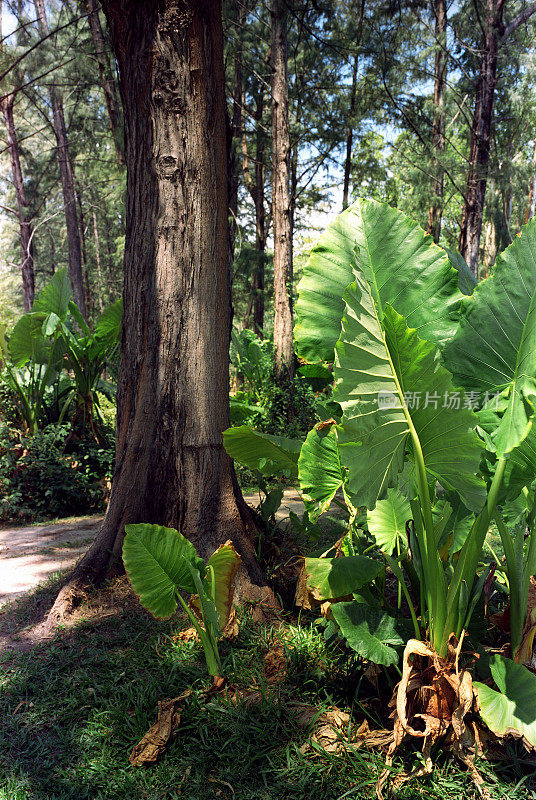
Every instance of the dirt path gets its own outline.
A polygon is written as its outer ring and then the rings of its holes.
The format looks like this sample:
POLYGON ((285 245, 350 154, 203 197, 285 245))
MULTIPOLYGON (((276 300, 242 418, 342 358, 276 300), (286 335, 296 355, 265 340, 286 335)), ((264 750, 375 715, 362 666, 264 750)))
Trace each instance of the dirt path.
MULTIPOLYGON (((0 529, 0 606, 19 597, 59 572, 69 570, 84 553, 96 534, 102 521, 103 516, 94 516, 58 522, 52 525, 38 525, 0 529)), ((296 490, 289 489, 285 491, 282 505, 276 516, 279 520, 287 516, 290 510, 303 514, 303 505, 296 490)), ((248 495, 244 497, 251 506, 256 506, 259 501, 258 495, 248 495)))

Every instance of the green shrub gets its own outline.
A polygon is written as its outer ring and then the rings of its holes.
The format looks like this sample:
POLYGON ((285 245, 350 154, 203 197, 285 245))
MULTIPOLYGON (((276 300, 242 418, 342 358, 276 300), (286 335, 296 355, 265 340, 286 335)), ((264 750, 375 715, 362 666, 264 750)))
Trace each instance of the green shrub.
POLYGON ((69 440, 70 427, 66 425, 60 426, 50 425, 30 436, 3 424, 0 428, 0 517, 4 519, 28 521, 97 512, 104 507, 113 461, 113 448, 102 448, 95 442, 69 440))

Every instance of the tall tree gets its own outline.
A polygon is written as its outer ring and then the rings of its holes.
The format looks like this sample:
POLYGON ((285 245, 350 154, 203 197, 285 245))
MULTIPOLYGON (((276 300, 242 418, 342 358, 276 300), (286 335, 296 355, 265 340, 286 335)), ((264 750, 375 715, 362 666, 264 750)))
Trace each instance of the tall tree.
POLYGON ((101 531, 58 597, 49 617, 50 626, 68 610, 81 585, 102 576, 120 557, 125 523, 144 521, 176 527, 193 542, 200 554, 206 556, 230 537, 244 560, 238 590, 254 599, 271 595, 263 583, 252 540, 252 521, 237 484, 232 462, 222 447, 222 432, 229 424, 229 349, 231 320, 228 219, 228 188, 221 0, 104 0, 103 6, 121 76, 126 136, 126 159, 128 178, 126 237, 124 267, 124 310, 121 359, 118 386, 116 463, 110 501, 101 531))
POLYGON ((444 187, 444 169, 442 161, 445 151, 445 101, 444 97, 446 86, 448 53, 447 46, 447 7, 446 0, 433 0, 433 8, 435 20, 435 46, 434 83, 434 108, 432 138, 433 155, 431 164, 433 173, 432 190, 432 196, 428 211, 427 232, 431 234, 437 244, 440 237, 444 187))
POLYGON ((122 167, 124 163, 122 125, 120 107, 118 101, 114 77, 110 64, 106 44, 99 17, 99 7, 95 0, 86 0, 86 5, 88 12, 88 19, 94 50, 107 109, 110 129, 115 147, 118 162, 122 167))
POLYGON ((271 0, 271 56, 272 78, 272 186, 274 257, 274 363, 276 374, 280 376, 286 373, 291 376, 293 372, 292 280, 291 202, 289 185, 290 145, 288 114, 287 45, 287 8, 285 0, 271 0))
POLYGON ((20 230, 21 254, 21 266, 23 290, 24 311, 30 311, 33 304, 35 289, 32 222, 27 213, 28 204, 21 166, 19 148, 13 110, 16 92, 11 92, 0 99, 0 106, 6 125, 7 142, 10 158, 13 184, 15 191, 17 206, 16 212, 20 230))
POLYGON ((490 155, 490 149, 495 93, 498 77, 498 64, 499 52, 508 38, 512 34, 536 12, 536 3, 528 4, 506 25, 503 18, 505 0, 486 0, 482 4, 475 0, 475 8, 481 33, 479 69, 476 84, 475 102, 471 128, 470 152, 463 212, 459 238, 459 251, 477 278, 480 242, 490 155))
MULTIPOLYGON (((57 145, 57 154, 61 179, 67 234, 69 256, 68 260, 70 281, 72 286, 74 299, 83 316, 87 316, 82 265, 81 243, 77 217, 76 200, 73 170, 69 150, 62 98, 55 84, 51 82, 50 89, 50 98, 53 115, 53 124, 57 145)), ((44 4, 44 0, 34 0, 39 32, 42 39, 47 38, 50 33, 44 4)))

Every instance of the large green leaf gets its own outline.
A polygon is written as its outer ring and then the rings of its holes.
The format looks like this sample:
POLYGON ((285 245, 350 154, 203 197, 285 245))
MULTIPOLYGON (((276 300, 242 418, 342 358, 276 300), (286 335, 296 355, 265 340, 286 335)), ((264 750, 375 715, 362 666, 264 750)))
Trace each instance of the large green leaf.
POLYGON ((491 276, 478 284, 471 298, 464 299, 459 330, 444 350, 445 361, 457 382, 468 390, 490 395, 506 389, 509 393, 508 404, 494 437, 498 455, 504 455, 518 445, 528 433, 532 411, 536 400, 536 220, 532 219, 525 227, 522 232, 506 250, 498 256, 491 276))
POLYGON ((399 660, 399 655, 393 646, 403 646, 407 638, 405 627, 401 628, 401 623, 390 615, 372 608, 363 603, 351 602, 342 602, 331 605, 330 610, 349 646, 364 658, 376 664, 388 666, 397 664, 399 660))
POLYGON ((344 597, 358 591, 362 587, 376 578, 384 567, 380 562, 364 556, 358 555, 334 558, 305 558, 306 585, 317 600, 324 600, 344 597))
POLYGON ((196 588, 189 565, 204 576, 205 570, 203 561, 198 558, 194 546, 181 534, 174 529, 154 524, 141 523, 125 525, 126 534, 123 545, 123 559, 128 577, 143 606, 154 616, 159 619, 168 619, 178 606, 175 595, 178 588, 195 593, 196 588))
POLYGON ((336 429, 334 425, 326 427, 315 427, 309 433, 302 447, 298 461, 298 470, 301 489, 305 506, 310 520, 314 521, 328 509, 337 491, 343 484, 346 476, 346 472, 340 461, 336 429))
POLYGON ((298 472, 297 463, 302 443, 298 440, 263 433, 254 430, 247 425, 230 428, 223 432, 223 441, 225 449, 232 458, 252 469, 256 469, 266 476, 281 474, 289 476, 297 476, 298 472))
POLYGON ((510 733, 522 736, 536 749, 536 676, 524 666, 497 654, 490 657, 490 666, 493 678, 499 690, 498 692, 483 683, 475 682, 474 686, 477 690, 481 709, 480 713, 487 726, 496 734, 500 736, 510 733))
POLYGON ((343 293, 358 273, 374 288, 374 295, 380 311, 388 301, 427 340, 441 344, 452 336, 456 327, 462 295, 458 288, 458 276, 443 250, 435 245, 418 225, 395 209, 372 200, 359 199, 329 225, 312 251, 298 288, 299 298, 296 306, 297 318, 295 333, 299 354, 308 361, 332 361, 334 348, 340 334, 342 316, 344 309, 343 293))
POLYGON ((413 517, 409 500, 397 489, 388 489, 386 498, 377 502, 375 509, 367 511, 367 525, 369 532, 382 552, 390 556, 397 545, 400 552, 405 552, 407 539, 406 532, 406 523, 413 517))
POLYGON ((61 319, 65 319, 68 311, 70 301, 72 297, 72 290, 68 274, 67 268, 62 268, 56 272, 47 285, 43 288, 34 302, 32 309, 33 312, 55 313, 61 319))
POLYGON ((31 360, 36 364, 47 364, 51 352, 43 333, 43 325, 48 316, 42 312, 25 314, 19 319, 12 332, 8 342, 9 352, 14 366, 19 367, 23 366, 31 360))
POLYGON ((359 277, 345 292, 346 310, 343 317, 341 338, 337 344, 335 367, 336 383, 334 396, 344 411, 339 440, 342 461, 349 468, 348 489, 356 506, 365 505, 370 509, 393 487, 403 466, 411 424, 415 428, 430 477, 439 480, 445 488, 457 490, 468 508, 479 511, 485 500, 484 482, 477 476, 482 446, 475 430, 477 417, 466 404, 464 392, 455 390, 449 373, 441 364, 439 350, 432 344, 422 339, 390 305, 384 306, 382 319, 369 285, 359 277))
POLYGON ((96 321, 94 329, 94 336, 99 339, 104 339, 107 343, 113 344, 119 341, 121 330, 123 311, 123 301, 121 299, 116 302, 105 309, 96 321))

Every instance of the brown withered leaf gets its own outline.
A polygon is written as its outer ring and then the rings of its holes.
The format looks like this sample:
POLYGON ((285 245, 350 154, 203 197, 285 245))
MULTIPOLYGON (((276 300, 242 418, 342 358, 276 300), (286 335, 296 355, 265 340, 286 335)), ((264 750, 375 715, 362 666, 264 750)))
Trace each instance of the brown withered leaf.
POLYGON ((192 626, 188 628, 180 631, 173 636, 173 639, 176 640, 185 642, 192 641, 198 639, 198 635, 197 630, 192 626))
POLYGON ((158 715, 157 722, 150 728, 137 745, 133 748, 129 757, 129 762, 134 766, 141 766, 155 762, 164 750, 168 742, 178 728, 181 720, 180 705, 193 691, 188 689, 176 698, 171 699, 167 698, 158 702, 158 715))
POLYGON ((338 424, 336 420, 334 418, 330 418, 330 419, 322 421, 316 424, 315 427, 318 430, 322 430, 326 428, 330 427, 335 424, 336 425, 338 424))
POLYGON ((276 646, 268 651, 264 657, 264 672, 268 684, 278 684, 284 681, 287 673, 287 661, 284 648, 281 646, 276 646))

